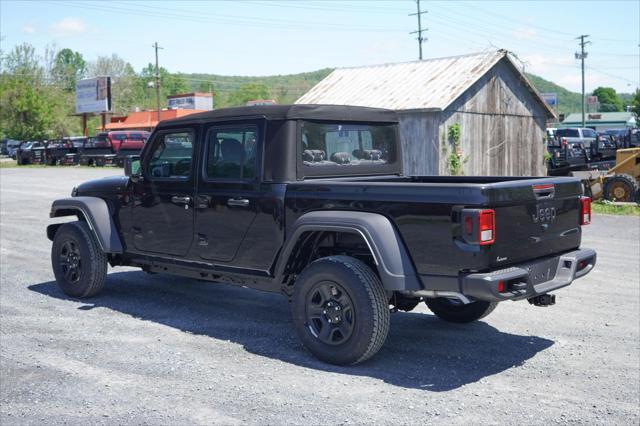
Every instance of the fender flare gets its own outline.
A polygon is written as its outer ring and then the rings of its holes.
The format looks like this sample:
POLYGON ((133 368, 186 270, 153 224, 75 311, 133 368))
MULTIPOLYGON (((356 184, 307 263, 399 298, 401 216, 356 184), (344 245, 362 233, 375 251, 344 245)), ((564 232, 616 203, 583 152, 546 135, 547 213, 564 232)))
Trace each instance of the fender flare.
POLYGON ((414 291, 424 289, 402 239, 388 218, 380 214, 364 212, 329 210, 306 213, 297 219, 287 240, 277 264, 275 275, 279 283, 283 279, 286 265, 296 244, 304 232, 315 231, 329 231, 355 233, 362 236, 369 248, 374 258, 384 288, 389 291, 414 291))
MULTIPOLYGON (((51 218, 58 217, 71 216, 81 214, 96 237, 101 248, 106 253, 123 253, 123 247, 115 224, 111 215, 106 201, 97 197, 80 196, 55 200, 52 205, 50 213, 51 218)), ((47 235, 52 241, 57 229, 63 224, 52 224, 47 227, 47 235)))

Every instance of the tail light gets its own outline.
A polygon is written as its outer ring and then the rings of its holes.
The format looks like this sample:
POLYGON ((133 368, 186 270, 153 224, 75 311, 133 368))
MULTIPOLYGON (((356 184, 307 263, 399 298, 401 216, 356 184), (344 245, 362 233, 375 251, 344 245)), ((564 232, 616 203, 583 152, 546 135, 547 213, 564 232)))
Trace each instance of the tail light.
POLYGON ((461 213, 462 217, 461 218, 464 225, 463 234, 463 238, 468 244, 485 245, 489 245, 495 243, 495 211, 490 209, 463 209, 461 213))
POLYGON ((562 137, 561 139, 561 143, 562 147, 566 147, 567 145, 567 141, 566 137, 562 137))
POLYGON ((580 200, 581 209, 580 222, 581 225, 586 225, 590 224, 591 220, 591 197, 581 197, 580 200))

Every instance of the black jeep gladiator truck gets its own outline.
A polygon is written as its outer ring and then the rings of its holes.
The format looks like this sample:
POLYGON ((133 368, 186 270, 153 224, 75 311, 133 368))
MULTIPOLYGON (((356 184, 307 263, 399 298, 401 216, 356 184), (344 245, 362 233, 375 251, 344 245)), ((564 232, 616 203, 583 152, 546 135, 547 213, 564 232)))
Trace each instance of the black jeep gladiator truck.
POLYGON ((286 295, 290 301, 294 327, 307 349, 320 359, 333 364, 355 364, 370 358, 382 347, 388 333, 391 311, 414 309, 422 300, 441 319, 464 324, 485 317, 502 301, 527 300, 538 307, 554 304, 552 292, 591 272, 596 262, 596 252, 580 248, 581 226, 590 223, 590 200, 583 196, 579 179, 563 177, 464 177, 403 175, 397 114, 387 110, 345 106, 297 105, 244 107, 209 111, 159 123, 139 157, 127 157, 124 175, 87 182, 73 189, 71 197, 54 201, 50 217, 77 216, 77 221, 49 225, 46 232, 52 243, 52 267, 59 286, 70 297, 91 297, 104 287, 108 264, 136 266, 150 273, 166 273, 215 282, 225 282, 286 295))

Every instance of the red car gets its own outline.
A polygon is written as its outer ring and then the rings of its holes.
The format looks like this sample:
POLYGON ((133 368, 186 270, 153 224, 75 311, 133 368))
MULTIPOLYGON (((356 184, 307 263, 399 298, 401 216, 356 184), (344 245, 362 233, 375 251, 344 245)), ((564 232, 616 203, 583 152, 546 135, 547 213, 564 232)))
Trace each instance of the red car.
POLYGON ((98 133, 94 138, 94 146, 97 147, 112 148, 113 152, 117 153, 124 150, 140 151, 149 137, 150 133, 145 131, 109 131, 111 132, 98 133))

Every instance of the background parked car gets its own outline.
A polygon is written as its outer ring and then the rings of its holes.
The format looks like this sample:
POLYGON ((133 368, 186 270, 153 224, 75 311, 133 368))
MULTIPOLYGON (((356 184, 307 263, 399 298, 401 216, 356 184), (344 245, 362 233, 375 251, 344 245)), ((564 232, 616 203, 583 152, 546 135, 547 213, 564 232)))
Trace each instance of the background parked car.
POLYGON ((16 158, 16 152, 19 147, 22 143, 22 141, 14 140, 9 139, 8 141, 7 139, 6 151, 6 155, 10 156, 11 158, 15 160, 16 158))
POLYGON ((113 131, 99 133, 94 137, 82 148, 80 156, 80 163, 86 165, 94 165, 98 166, 111 165, 117 165, 122 167, 124 159, 127 155, 135 155, 139 154, 149 137, 150 133, 145 131, 113 131))
POLYGON ((43 141, 29 141, 20 145, 16 151, 16 160, 18 165, 39 164, 44 164, 46 161, 45 155, 45 151, 46 143, 43 141))

